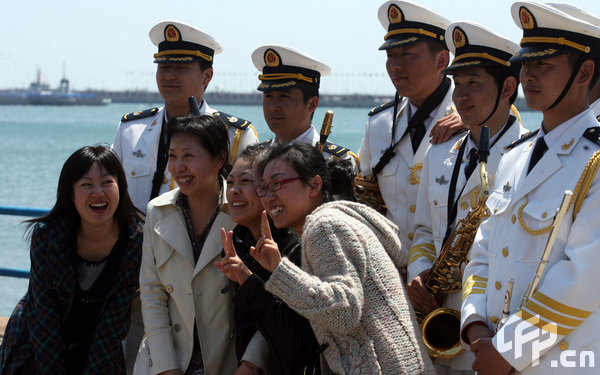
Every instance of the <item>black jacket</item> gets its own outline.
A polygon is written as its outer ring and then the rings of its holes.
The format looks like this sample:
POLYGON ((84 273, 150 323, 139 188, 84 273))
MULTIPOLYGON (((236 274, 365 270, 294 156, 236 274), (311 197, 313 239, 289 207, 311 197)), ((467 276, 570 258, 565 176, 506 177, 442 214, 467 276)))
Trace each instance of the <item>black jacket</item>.
MULTIPOLYGON (((259 265, 249 253, 250 246, 254 246, 256 242, 248 228, 239 225, 234 228, 234 244, 238 255, 253 273, 247 281, 240 287, 234 299, 237 334, 236 349, 239 357, 244 351, 246 346, 257 328, 268 342, 269 352, 269 370, 271 375, 289 375, 320 374, 319 363, 319 346, 308 320, 301 316, 270 293, 266 291, 264 285, 266 280, 270 277, 270 273, 259 265)), ((274 241, 278 244, 281 254, 299 266, 301 262, 301 248, 299 236, 292 229, 278 229, 271 225, 271 229, 274 241)))

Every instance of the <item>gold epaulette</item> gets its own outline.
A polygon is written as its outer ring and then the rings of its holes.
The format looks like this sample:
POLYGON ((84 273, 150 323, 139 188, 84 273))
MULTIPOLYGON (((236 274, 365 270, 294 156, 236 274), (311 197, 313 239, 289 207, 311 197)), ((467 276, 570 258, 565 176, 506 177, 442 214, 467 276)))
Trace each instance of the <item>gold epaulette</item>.
POLYGON ((589 127, 583 135, 584 139, 585 138, 600 146, 600 127, 596 126, 597 127, 589 127))
POLYGON ((244 130, 246 130, 251 124, 251 122, 222 112, 217 111, 212 114, 213 116, 217 117, 225 122, 227 126, 232 126, 239 129, 244 130))
POLYGON ((532 131, 521 136, 519 139, 512 142, 508 145, 504 147, 505 150, 509 150, 513 148, 531 138, 535 136, 536 136, 539 131, 539 129, 535 129, 537 130, 532 131))
POLYGON ((369 116, 371 116, 387 109, 394 106, 394 101, 392 100, 375 107, 371 109, 368 115, 369 116))
POLYGON ((158 112, 159 108, 154 107, 149 109, 144 110, 125 114, 121 119, 121 122, 125 122, 139 119, 152 116, 156 114, 158 112))
POLYGON ((342 146, 337 145, 328 141, 325 142, 325 148, 324 146, 323 151, 337 157, 341 157, 350 152, 350 150, 342 146))

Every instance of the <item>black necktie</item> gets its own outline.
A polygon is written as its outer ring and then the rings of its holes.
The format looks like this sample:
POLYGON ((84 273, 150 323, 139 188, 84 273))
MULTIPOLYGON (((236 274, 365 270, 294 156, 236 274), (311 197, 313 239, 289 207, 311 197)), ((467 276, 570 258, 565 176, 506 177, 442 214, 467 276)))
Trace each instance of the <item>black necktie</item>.
POLYGON ((536 143, 532 152, 531 157, 528 168, 527 175, 530 172, 548 149, 543 137, 539 137, 536 143))
POLYGON ((413 153, 416 153, 417 149, 418 149, 421 142, 425 135, 426 131, 425 125, 422 122, 418 124, 411 130, 410 134, 413 151, 413 153))
POLYGON ((473 172, 478 163, 478 159, 477 148, 473 147, 469 152, 468 159, 468 163, 464 170, 467 181, 468 180, 473 172))

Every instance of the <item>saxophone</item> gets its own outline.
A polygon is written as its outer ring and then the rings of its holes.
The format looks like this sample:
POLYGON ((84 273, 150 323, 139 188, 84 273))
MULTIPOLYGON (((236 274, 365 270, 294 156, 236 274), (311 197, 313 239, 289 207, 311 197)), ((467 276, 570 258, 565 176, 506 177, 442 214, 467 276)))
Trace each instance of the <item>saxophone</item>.
MULTIPOLYGON (((489 212, 486 206, 486 202, 489 195, 489 183, 486 165, 490 150, 489 141, 489 127, 482 127, 478 149, 480 178, 481 182, 477 204, 467 214, 464 218, 460 219, 444 244, 425 281, 425 285, 429 293, 433 295, 440 304, 446 294, 462 290, 462 264, 467 262, 467 256, 472 246, 477 229, 483 220, 489 216, 489 212)), ((434 358, 453 358, 463 350, 460 340, 460 312, 454 309, 441 307, 435 310, 424 317, 422 313, 417 312, 417 317, 420 321, 421 331, 429 355, 434 358)))

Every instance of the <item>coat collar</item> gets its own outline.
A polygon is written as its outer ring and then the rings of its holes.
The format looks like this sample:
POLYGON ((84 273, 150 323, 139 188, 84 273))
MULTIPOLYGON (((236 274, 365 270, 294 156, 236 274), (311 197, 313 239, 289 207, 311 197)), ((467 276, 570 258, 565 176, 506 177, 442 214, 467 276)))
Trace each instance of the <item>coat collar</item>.
POLYGON ((200 272, 211 260, 221 252, 222 248, 220 233, 221 227, 230 230, 235 226, 229 214, 229 208, 226 199, 226 183, 223 179, 222 191, 223 197, 223 204, 220 212, 217 216, 207 238, 206 239, 199 258, 195 265, 193 252, 182 211, 175 205, 181 190, 178 188, 163 194, 154 199, 153 203, 155 207, 164 207, 170 209, 170 212, 163 217, 155 226, 154 231, 176 251, 182 255, 189 263, 194 270, 194 276, 200 272))

